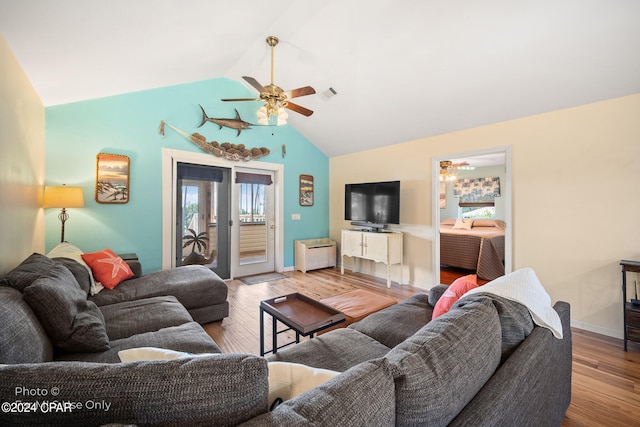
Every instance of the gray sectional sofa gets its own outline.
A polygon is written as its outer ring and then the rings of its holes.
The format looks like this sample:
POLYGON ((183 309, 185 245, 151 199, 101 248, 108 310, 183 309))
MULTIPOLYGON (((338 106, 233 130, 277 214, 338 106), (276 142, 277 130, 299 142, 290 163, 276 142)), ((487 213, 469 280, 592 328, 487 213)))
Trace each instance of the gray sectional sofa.
MULTIPOLYGON (((558 302, 553 308, 561 323, 563 338, 555 338, 549 329, 534 324, 527 308, 508 299, 484 293, 462 297, 449 312, 431 321, 432 308, 446 287, 436 285, 428 294, 419 294, 342 329, 332 331, 279 352, 269 358, 237 354, 221 354, 213 341, 203 331, 196 333, 197 322, 188 322, 186 310, 179 315, 178 300, 166 297, 153 297, 174 320, 163 319, 157 314, 145 320, 144 313, 151 311, 132 302, 114 303, 136 305, 127 322, 100 308, 106 322, 121 321, 121 330, 135 331, 147 322, 169 323, 149 336, 143 333, 127 345, 165 347, 190 353, 173 360, 152 360, 121 363, 89 362, 90 357, 76 357, 82 361, 64 361, 46 345, 33 352, 34 343, 48 342, 48 334, 19 290, 0 286, 0 329, 2 340, 0 355, 0 377, 1 425, 99 425, 115 423, 146 425, 285 426, 413 426, 422 425, 445 426, 560 426, 571 397, 571 335, 568 303, 558 302), (335 377, 287 400, 269 412, 269 362, 279 361, 336 371, 335 377), (187 342, 174 346, 168 335, 152 337, 166 329, 177 342, 183 334, 187 342), (70 406, 51 406, 51 401, 70 406)), ((109 341, 112 346, 131 339, 119 336, 109 341)))
POLYGON ((189 266, 160 271, 125 281, 112 290, 106 289, 95 295, 90 295, 89 271, 76 261, 68 258, 50 258, 35 252, 0 280, 0 363, 39 363, 68 360, 114 363, 119 362, 118 351, 135 347, 154 346, 195 353, 220 353, 219 348, 193 318, 197 316, 204 321, 220 320, 228 315, 227 286, 213 271, 200 266, 189 266))

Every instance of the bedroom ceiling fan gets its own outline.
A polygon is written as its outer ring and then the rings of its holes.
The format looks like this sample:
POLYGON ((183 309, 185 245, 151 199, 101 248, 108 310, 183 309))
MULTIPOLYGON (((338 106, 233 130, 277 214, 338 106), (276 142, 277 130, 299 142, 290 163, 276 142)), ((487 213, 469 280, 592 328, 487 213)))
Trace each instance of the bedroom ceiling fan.
POLYGON ((313 111, 289 101, 291 99, 316 93, 314 88, 307 86, 295 89, 289 91, 285 91, 274 83, 274 49, 279 41, 277 37, 273 36, 266 37, 267 44, 271 47, 271 81, 269 85, 263 86, 253 77, 245 76, 241 77, 253 87, 260 92, 259 98, 247 98, 221 99, 226 102, 247 101, 263 101, 264 105, 258 111, 259 122, 262 124, 269 124, 269 118, 273 116, 277 117, 277 125, 285 124, 288 115, 284 109, 288 109, 308 117, 312 115, 313 111))
POLYGON ((446 160, 440 162, 440 181, 453 181, 457 179, 455 175, 451 170, 474 170, 476 167, 472 166, 467 162, 454 163, 451 161, 446 160))

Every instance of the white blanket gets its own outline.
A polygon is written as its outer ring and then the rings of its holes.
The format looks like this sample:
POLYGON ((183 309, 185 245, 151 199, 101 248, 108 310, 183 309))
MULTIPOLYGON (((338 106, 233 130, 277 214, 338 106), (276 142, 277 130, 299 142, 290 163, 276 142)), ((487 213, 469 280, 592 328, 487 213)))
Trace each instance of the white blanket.
POLYGON ((521 303, 528 308, 535 324, 545 328, 550 329, 555 337, 561 339, 563 337, 561 321, 557 313, 552 307, 550 297, 547 293, 534 272, 532 268, 524 268, 498 278, 486 284, 467 292, 461 299, 469 295, 480 293, 488 293, 521 303))

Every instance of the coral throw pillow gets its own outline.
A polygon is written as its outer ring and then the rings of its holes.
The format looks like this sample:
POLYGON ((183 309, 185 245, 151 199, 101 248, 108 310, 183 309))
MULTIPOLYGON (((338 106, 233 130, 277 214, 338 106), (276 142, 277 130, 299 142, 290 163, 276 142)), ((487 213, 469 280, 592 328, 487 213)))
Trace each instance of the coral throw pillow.
POLYGON ((112 251, 107 248, 102 251, 80 255, 91 269, 96 280, 102 284, 106 288, 111 289, 115 288, 118 284, 125 280, 134 276, 134 274, 128 264, 112 251))
POLYGON ((468 291, 479 286, 477 282, 477 275, 473 274, 458 278, 450 285, 437 302, 433 310, 432 319, 434 319, 443 314, 449 311, 452 306, 468 291))

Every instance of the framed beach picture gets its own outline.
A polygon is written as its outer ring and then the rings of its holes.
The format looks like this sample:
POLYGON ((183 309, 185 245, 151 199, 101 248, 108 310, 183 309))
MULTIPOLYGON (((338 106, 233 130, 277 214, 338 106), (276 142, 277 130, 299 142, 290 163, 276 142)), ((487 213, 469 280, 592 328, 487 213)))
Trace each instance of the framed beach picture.
POLYGON ((129 190, 130 166, 130 160, 128 156, 115 154, 99 153, 97 157, 95 198, 96 202, 106 204, 124 204, 128 202, 130 197, 129 190))
POLYGON ((313 206, 314 202, 314 180, 313 176, 309 175, 300 175, 300 180, 299 184, 300 190, 300 206, 313 206))

